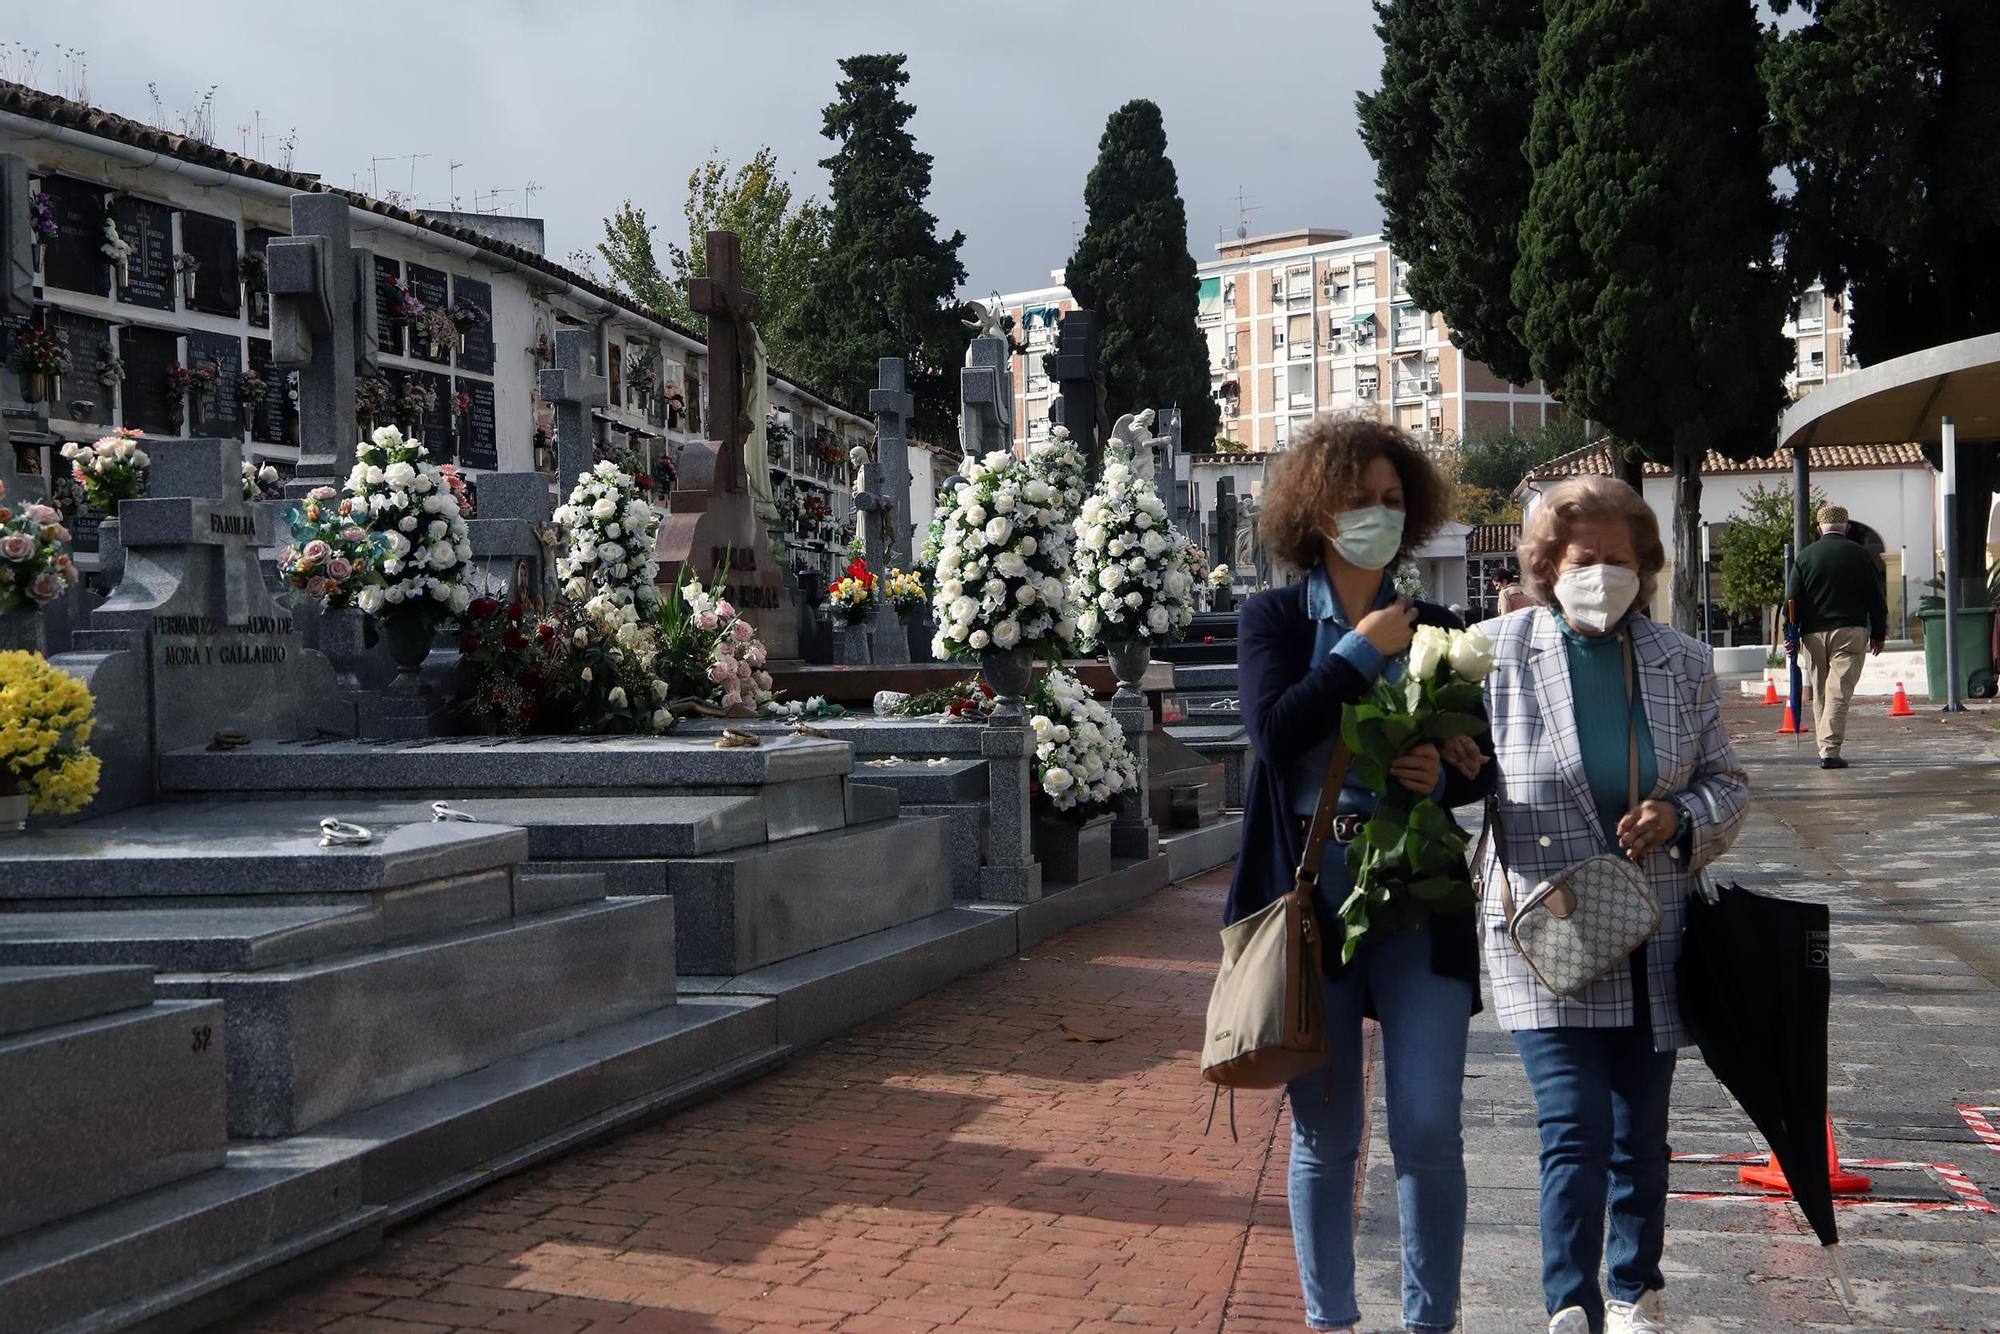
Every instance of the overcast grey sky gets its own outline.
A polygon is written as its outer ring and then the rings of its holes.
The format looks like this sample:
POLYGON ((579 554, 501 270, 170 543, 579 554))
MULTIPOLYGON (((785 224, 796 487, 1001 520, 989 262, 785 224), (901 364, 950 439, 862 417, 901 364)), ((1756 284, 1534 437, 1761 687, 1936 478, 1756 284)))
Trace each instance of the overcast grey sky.
POLYGON ((538 4, 517 0, 359 0, 304 4, 211 0, 196 10, 115 0, 68 0, 62 5, 12 6, 6 36, 18 40, 0 74, 21 78, 29 50, 39 50, 36 86, 69 92, 60 47, 83 49, 92 102, 149 121, 155 84, 170 127, 213 85, 217 144, 259 155, 238 131, 261 112, 267 158, 295 127, 297 169, 369 190, 372 158, 381 190, 411 188, 424 204, 446 198, 451 160, 462 205, 498 187, 507 212, 523 212, 521 186, 540 185, 527 211, 547 218, 553 258, 597 241, 603 217, 628 195, 678 234, 687 173, 714 147, 737 162, 767 143, 808 192, 827 197, 821 118, 844 54, 907 52, 917 142, 935 157, 932 208, 944 230, 963 230, 968 295, 1040 285, 1066 257, 1083 218, 1082 189, 1107 113, 1134 96, 1161 103, 1197 258, 1212 258, 1219 228, 1235 229, 1238 187, 1251 199, 1253 232, 1316 224, 1362 232, 1380 225, 1370 162, 1355 133, 1354 92, 1377 82, 1380 56, 1365 0, 1026 0, 984 5, 925 0, 727 0, 538 4))

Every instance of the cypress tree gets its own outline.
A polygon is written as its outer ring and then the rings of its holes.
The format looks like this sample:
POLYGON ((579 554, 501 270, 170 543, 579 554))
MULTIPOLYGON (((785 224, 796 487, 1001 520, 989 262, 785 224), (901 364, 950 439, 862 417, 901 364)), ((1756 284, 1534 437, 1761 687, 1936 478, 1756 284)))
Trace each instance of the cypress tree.
POLYGON ((1532 178, 1524 148, 1534 101, 1543 19, 1543 0, 1376 0, 1376 30, 1385 47, 1381 87, 1357 99, 1362 138, 1377 163, 1378 197, 1384 209, 1384 234, 1394 253, 1408 264, 1407 289, 1419 305, 1442 314, 1455 345, 1511 383, 1525 383, 1533 373, 1509 286, 1519 253, 1517 232, 1532 178))
POLYGON ((1104 368, 1106 409, 1111 417, 1148 408, 1178 407, 1184 440, 1195 450, 1210 448, 1221 416, 1210 391, 1207 340, 1198 324, 1199 290, 1195 261, 1188 248, 1186 216, 1158 105, 1140 98, 1111 113, 1101 138, 1099 156, 1085 187, 1088 224, 1065 270, 1065 282, 1078 305, 1096 311, 1100 322, 1100 360, 1104 368))
POLYGON ((1512 287, 1534 371, 1575 411, 1585 412, 1655 461, 1670 462, 1675 479, 1673 619, 1684 632, 1695 629, 1701 466, 1710 449, 1740 460, 1770 451, 1793 352, 1781 333, 1787 293, 1773 254, 1780 219, 1764 137, 1767 115, 1757 67, 1763 36, 1750 0, 1549 0, 1528 149, 1533 180, 1520 227, 1520 257, 1512 287))
POLYGON ((899 95, 909 78, 903 54, 857 55, 839 61, 844 76, 824 114, 823 135, 838 145, 834 155, 821 161, 832 181, 827 253, 818 262, 786 336, 807 379, 856 403, 875 385, 879 357, 904 356, 918 431, 935 439, 954 434, 958 411, 958 376, 968 338, 957 293, 966 276, 958 253, 965 236, 955 230, 947 240, 936 235, 937 221, 925 206, 931 183, 932 156, 917 149, 907 124, 915 108, 899 95))

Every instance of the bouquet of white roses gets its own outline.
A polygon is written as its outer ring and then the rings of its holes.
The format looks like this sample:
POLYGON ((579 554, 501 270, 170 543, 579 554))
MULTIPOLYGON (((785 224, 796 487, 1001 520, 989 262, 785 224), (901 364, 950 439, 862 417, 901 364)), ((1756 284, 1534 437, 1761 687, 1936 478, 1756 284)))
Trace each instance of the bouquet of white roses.
POLYGON ((657 602, 655 546, 660 520, 633 477, 606 460, 580 476, 566 503, 553 516, 567 534, 567 551, 558 559, 557 572, 565 598, 580 602, 602 593, 623 604, 657 602))
POLYGON ((1068 530, 1060 518, 1054 489, 1008 452, 994 451, 981 460, 965 462, 966 479, 948 498, 940 496, 945 525, 937 558, 933 607, 939 629, 932 643, 937 657, 975 658, 988 647, 1002 649, 1067 640, 1074 632, 1063 575, 1068 558, 1068 530))
POLYGON ((471 599, 468 578, 472 553, 468 531, 449 487, 421 442, 405 439, 395 427, 383 427, 356 448, 357 460, 346 481, 347 515, 359 529, 381 536, 379 566, 382 583, 361 588, 355 598, 362 611, 373 616, 414 612, 435 621, 463 612, 471 599))
POLYGON ((1096 814, 1120 793, 1137 786, 1137 766, 1120 727, 1106 706, 1094 698, 1077 677, 1061 667, 1051 667, 1026 699, 1026 711, 1037 749, 1031 785, 1056 811, 1077 811, 1085 816, 1096 814))
POLYGON ((1049 485, 1055 507, 1065 523, 1074 523, 1089 490, 1087 461, 1065 427, 1058 425, 1052 428, 1050 438, 1027 446, 1026 461, 1030 476, 1049 485))
POLYGON ((1186 567, 1185 541, 1172 528, 1154 483, 1124 457, 1107 460, 1099 485, 1084 501, 1076 523, 1076 551, 1069 578, 1071 602, 1077 609, 1077 630, 1085 641, 1110 644, 1177 639, 1192 621, 1194 582, 1186 567))
POLYGON ((1380 679, 1370 699, 1345 710, 1342 727, 1355 775, 1383 796, 1347 853, 1353 889, 1338 909, 1346 928, 1342 961, 1351 960, 1369 930, 1416 929, 1435 913, 1465 910, 1476 901, 1464 861, 1468 838, 1440 803, 1428 795, 1418 796, 1390 777, 1390 763, 1414 746, 1479 734, 1489 725, 1480 713, 1483 679, 1492 671, 1492 645, 1480 631, 1417 627, 1399 680, 1380 679))
POLYGON ((259 464, 256 460, 247 458, 242 461, 242 498, 247 502, 278 500, 282 497, 282 483, 277 469, 270 463, 259 464))
POLYGON ((668 703, 670 685, 661 675, 661 633, 655 621, 643 619, 635 606, 602 592, 579 605, 573 603, 570 617, 573 657, 583 663, 580 675, 584 693, 577 709, 579 725, 588 732, 658 734, 667 731, 675 721, 668 703))

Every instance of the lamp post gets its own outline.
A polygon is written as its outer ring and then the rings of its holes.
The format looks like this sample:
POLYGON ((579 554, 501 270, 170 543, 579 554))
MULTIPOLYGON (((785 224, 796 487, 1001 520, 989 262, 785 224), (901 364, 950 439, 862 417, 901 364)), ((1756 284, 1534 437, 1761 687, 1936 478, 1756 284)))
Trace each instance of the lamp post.
POLYGON ((1700 580, 1701 641, 1708 645, 1712 640, 1710 610, 1710 526, 1704 521, 1700 527, 1700 557, 1701 561, 1700 580))
POLYGON ((1943 712, 1959 712, 1965 709, 1960 697, 1961 683, 1957 629, 1959 608, 1958 571, 1958 529, 1959 501, 1957 480, 1955 424, 1951 416, 1944 416, 1941 423, 1941 451, 1943 477, 1945 577, 1944 582, 1945 612, 1944 636, 1947 679, 1947 697, 1943 712))
POLYGON ((1907 567, 1907 545, 1902 543, 1899 547, 1899 576, 1901 587, 1899 620, 1897 627, 1899 639, 1908 633, 1908 587, 1909 579, 1907 567))

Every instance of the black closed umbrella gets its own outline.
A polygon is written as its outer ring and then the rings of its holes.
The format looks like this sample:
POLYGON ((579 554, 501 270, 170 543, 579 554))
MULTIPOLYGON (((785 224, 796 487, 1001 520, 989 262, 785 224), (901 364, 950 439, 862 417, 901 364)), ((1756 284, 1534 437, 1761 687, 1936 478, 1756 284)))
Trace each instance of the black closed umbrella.
POLYGON ((1827 1162, 1827 1031, 1830 996, 1829 946, 1830 914, 1826 905, 1759 894, 1733 884, 1689 897, 1683 947, 1677 973, 1680 1009, 1707 1065, 1754 1122, 1775 1155, 1799 1207, 1828 1252, 1850 1303, 1853 1295, 1839 1247, 1827 1162))

